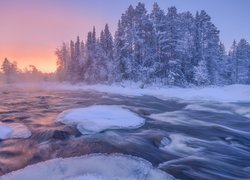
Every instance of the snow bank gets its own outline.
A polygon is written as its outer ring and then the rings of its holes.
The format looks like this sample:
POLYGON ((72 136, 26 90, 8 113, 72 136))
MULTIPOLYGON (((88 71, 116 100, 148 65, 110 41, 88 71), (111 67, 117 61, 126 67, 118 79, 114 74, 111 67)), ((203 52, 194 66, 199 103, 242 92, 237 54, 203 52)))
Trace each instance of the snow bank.
POLYGON ((162 86, 163 87, 157 86, 147 87, 143 89, 140 88, 140 84, 130 83, 131 82, 109 85, 89 85, 83 84, 73 85, 68 83, 46 82, 44 83, 26 83, 14 84, 8 87, 12 90, 14 85, 14 87, 25 91, 30 90, 38 90, 42 89, 51 90, 77 90, 94 91, 110 93, 115 94, 119 94, 127 96, 132 96, 151 95, 163 99, 175 98, 179 98, 185 100, 211 101, 228 102, 239 102, 237 101, 246 102, 250 102, 250 85, 232 85, 221 87, 207 87, 203 88, 199 87, 191 88, 181 88, 175 87, 171 88, 162 86))
POLYGON ((233 85, 221 87, 207 87, 203 88, 199 87, 193 88, 180 88, 158 87, 148 87, 143 89, 142 90, 138 84, 130 84, 128 83, 124 85, 116 84, 118 85, 86 85, 82 84, 78 85, 72 85, 64 83, 61 84, 57 83, 53 83, 45 87, 52 89, 76 90, 85 90, 102 92, 118 94, 129 96, 133 96, 150 95, 163 99, 175 98, 179 98, 184 100, 207 101, 231 102, 250 102, 250 85, 233 85))
POLYGON ((17 138, 29 138, 31 136, 31 132, 30 131, 25 125, 18 123, 1 123, 0 121, 0 139, 4 139, 17 138))
POLYGON ((63 179, 76 180, 80 179, 97 180, 154 180, 163 180, 174 179, 173 177, 162 171, 158 169, 152 167, 150 163, 140 158, 125 155, 117 154, 112 155, 92 154, 94 155, 80 156, 82 157, 67 158, 63 159, 61 158, 47 161, 26 167, 26 168, 8 174, 2 177, 2 179, 9 180, 21 179, 30 180, 45 180, 63 179))
POLYGON ((128 110, 118 106, 98 105, 96 106, 89 106, 91 107, 73 109, 62 112, 58 117, 57 121, 61 122, 65 124, 74 125, 76 125, 78 130, 83 134, 86 134, 97 133, 107 129, 132 129, 140 127, 144 124, 145 120, 134 113, 128 110))

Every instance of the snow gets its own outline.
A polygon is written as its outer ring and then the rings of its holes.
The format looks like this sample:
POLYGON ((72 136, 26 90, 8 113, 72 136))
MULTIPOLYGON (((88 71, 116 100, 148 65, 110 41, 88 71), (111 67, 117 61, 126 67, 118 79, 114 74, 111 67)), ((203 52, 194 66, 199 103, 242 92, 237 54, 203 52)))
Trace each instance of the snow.
POLYGON ((114 84, 110 86, 108 85, 86 85, 82 84, 76 85, 72 85, 65 83, 60 84, 56 83, 46 87, 53 89, 76 90, 85 90, 103 92, 123 95, 128 96, 134 96, 151 95, 162 99, 177 98, 190 101, 208 101, 231 102, 250 102, 250 85, 233 85, 221 87, 203 87, 205 88, 197 87, 193 88, 165 87, 147 87, 142 90, 138 84, 132 84, 128 83, 124 85, 118 84, 114 84))
POLYGON ((165 100, 173 98, 176 98, 189 101, 207 101, 230 102, 250 102, 250 85, 232 85, 221 87, 204 87, 184 88, 174 87, 154 86, 146 87, 142 89, 140 88, 140 84, 136 83, 132 83, 128 82, 109 85, 100 85, 102 84, 92 85, 80 84, 74 85, 67 83, 60 83, 46 82, 44 83, 26 83, 15 84, 9 87, 15 86, 15 88, 23 89, 23 90, 27 91, 27 89, 32 90, 44 89, 47 90, 73 90, 93 91, 109 93, 114 94, 118 94, 126 96, 137 96, 150 95, 165 100))
POLYGON ((119 106, 103 105, 95 105, 97 106, 92 106, 84 108, 81 108, 71 109, 63 112, 58 116, 57 121, 70 125, 76 125, 78 130, 83 134, 89 134, 96 133, 109 129, 133 129, 141 127, 144 124, 145 120, 134 113, 130 111, 119 106))
POLYGON ((163 180, 174 179, 173 177, 162 171, 153 167, 149 162, 140 158, 126 155, 118 154, 109 155, 101 154, 91 154, 93 155, 80 156, 82 157, 64 158, 66 159, 60 158, 51 160, 32 165, 20 170, 12 172, 6 175, 2 176, 2 179, 9 180, 21 179, 30 180, 45 180, 43 179, 50 180, 58 179, 79 180, 77 179, 86 180, 84 179, 93 180, 146 180, 163 180))
POLYGON ((1 123, 0 121, 0 139, 4 139, 17 138, 29 138, 31 136, 31 132, 30 131, 25 125, 18 123, 1 123))

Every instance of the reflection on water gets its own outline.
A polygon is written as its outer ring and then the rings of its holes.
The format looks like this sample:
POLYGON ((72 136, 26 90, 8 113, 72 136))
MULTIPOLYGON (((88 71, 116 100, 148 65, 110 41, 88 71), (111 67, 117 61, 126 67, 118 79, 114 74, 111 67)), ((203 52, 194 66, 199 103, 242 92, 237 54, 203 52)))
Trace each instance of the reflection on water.
POLYGON ((22 168, 28 165, 58 157, 70 157, 93 153, 123 153, 141 157, 149 161, 155 166, 160 168, 177 178, 184 179, 225 179, 250 178, 250 103, 236 103, 226 104, 211 102, 185 102, 178 100, 170 100, 164 101, 150 96, 134 97, 127 97, 94 92, 72 91, 34 91, 26 92, 21 90, 9 89, 1 89, 0 94, 0 121, 7 123, 21 123, 27 126, 33 134, 29 139, 11 139, 0 141, 0 175, 22 168), (86 107, 94 104, 117 105, 122 105, 146 119, 146 124, 141 128, 134 130, 109 130, 93 135, 82 136, 75 127, 72 127, 55 122, 57 115, 63 111, 72 108, 86 107))

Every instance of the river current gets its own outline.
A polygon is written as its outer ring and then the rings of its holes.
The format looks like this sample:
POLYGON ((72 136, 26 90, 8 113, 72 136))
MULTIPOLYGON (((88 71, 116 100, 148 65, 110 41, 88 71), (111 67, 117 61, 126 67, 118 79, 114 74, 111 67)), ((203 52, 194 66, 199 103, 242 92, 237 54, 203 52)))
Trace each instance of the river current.
POLYGON ((178 179, 250 179, 250 103, 224 103, 208 101, 184 101, 180 99, 174 99, 162 100, 152 96, 126 96, 87 91, 43 90, 24 90, 12 88, 2 88, 0 91, 0 121, 3 123, 21 123, 28 127, 32 134, 29 138, 23 139, 12 139, 0 140, 0 175, 23 168, 29 165, 60 157, 72 157, 95 153, 108 153, 106 154, 118 153, 140 157, 152 163, 154 167, 157 167, 178 179), (95 134, 87 135, 83 135, 73 126, 65 125, 56 121, 58 115, 62 112, 69 109, 87 107, 93 105, 116 105, 128 109, 146 120, 145 124, 141 127, 137 129, 107 130, 95 134))

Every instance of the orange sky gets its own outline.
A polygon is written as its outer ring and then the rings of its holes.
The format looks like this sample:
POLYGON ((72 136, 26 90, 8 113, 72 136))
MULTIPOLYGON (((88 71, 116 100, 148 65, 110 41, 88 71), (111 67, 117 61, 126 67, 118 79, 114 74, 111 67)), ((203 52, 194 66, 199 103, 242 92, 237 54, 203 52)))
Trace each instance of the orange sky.
MULTIPOLYGON (((53 49, 48 49, 41 51, 34 51, 32 48, 31 52, 27 51, 26 53, 25 50, 15 51, 12 49, 4 49, 0 51, 3 52, 4 52, 9 55, 7 57, 10 61, 15 61, 18 63, 18 67, 21 69, 25 69, 24 68, 29 66, 30 65, 34 65, 40 70, 43 72, 54 72, 56 68, 56 57, 55 57, 53 49)), ((3 56, 2 55, 0 63, 5 57, 3 56)))
POLYGON ((59 47, 63 41, 68 42, 75 39, 78 34, 82 39, 86 38, 88 31, 92 30, 94 24, 98 34, 107 22, 113 34, 116 28, 118 20, 130 4, 135 5, 140 1, 145 3, 149 11, 155 1, 159 3, 162 8, 166 10, 171 6, 176 6, 179 12, 190 10, 194 15, 197 10, 205 9, 212 17, 213 21, 220 31, 222 41, 226 44, 227 50, 230 46, 234 39, 238 41, 242 38, 250 39, 249 33, 250 29, 249 20, 249 10, 250 0, 219 0, 189 0, 187 1, 181 0, 107 0, 0 0, 0 64, 6 56, 12 61, 17 61, 19 67, 23 68, 31 64, 37 66, 37 68, 45 72, 53 72, 56 68, 56 57, 54 54, 55 49, 59 47))
POLYGON ((96 24, 104 27, 105 22, 102 22, 102 18, 98 18, 91 15, 90 10, 84 10, 82 15, 79 11, 74 11, 74 7, 60 5, 58 0, 53 1, 45 0, 35 0, 37 1, 25 0, 21 1, 17 0, 0 0, 0 64, 6 56, 11 61, 15 61, 18 63, 18 67, 22 69, 30 65, 35 65, 40 70, 44 72, 53 72, 56 68, 56 57, 54 53, 56 48, 61 46, 62 42, 76 39, 77 35, 85 39, 87 32, 96 24))

